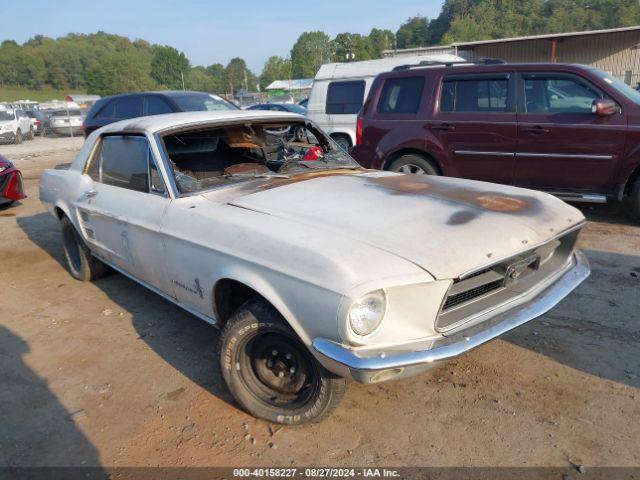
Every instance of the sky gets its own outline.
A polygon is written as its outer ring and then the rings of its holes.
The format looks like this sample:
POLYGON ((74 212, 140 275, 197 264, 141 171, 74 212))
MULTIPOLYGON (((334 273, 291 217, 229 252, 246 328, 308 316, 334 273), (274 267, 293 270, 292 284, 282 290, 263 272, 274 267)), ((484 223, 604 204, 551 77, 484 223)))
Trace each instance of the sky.
POLYGON ((272 55, 287 57, 298 36, 305 31, 322 30, 332 37, 341 32, 368 34, 371 28, 387 28, 394 31, 408 18, 418 14, 432 18, 438 15, 443 0, 317 0, 313 2, 278 0, 211 1, 197 0, 170 1, 166 0, 83 0, 0 0, 0 11, 4 20, 0 22, 0 41, 11 39, 21 43, 38 34, 53 37, 63 36, 69 33, 92 33, 98 30, 172 46, 184 52, 194 65, 226 64, 232 58, 238 56, 244 58, 252 72, 259 74, 267 58, 272 55))

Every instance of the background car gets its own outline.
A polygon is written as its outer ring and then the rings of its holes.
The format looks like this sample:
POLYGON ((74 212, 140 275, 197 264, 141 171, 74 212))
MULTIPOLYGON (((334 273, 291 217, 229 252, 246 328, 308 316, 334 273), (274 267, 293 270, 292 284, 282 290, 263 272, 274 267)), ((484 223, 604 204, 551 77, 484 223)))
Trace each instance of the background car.
POLYGON ((43 135, 44 131, 45 120, 48 124, 48 117, 42 112, 38 110, 26 110, 25 113, 30 119, 33 130, 35 135, 43 135))
POLYGON ((84 123, 84 133, 86 137, 95 130, 101 127, 124 119, 175 112, 194 111, 238 110, 238 107, 219 96, 203 92, 187 91, 160 91, 158 92, 144 92, 111 96, 102 98, 95 103, 88 113, 84 123))
POLYGON ((247 108, 247 110, 254 110, 275 111, 288 112, 306 115, 307 109, 297 104, 287 103, 279 104, 281 103, 262 103, 247 108))
POLYGON ((66 110, 56 110, 51 114, 49 123, 50 129, 54 134, 63 136, 82 135, 83 131, 83 122, 84 118, 82 114, 81 110, 75 109, 70 110, 64 109, 66 110))
POLYGON ((555 63, 507 64, 486 63, 455 66, 406 65, 377 77, 357 121, 357 144, 350 152, 363 166, 405 173, 441 175, 513 185, 545 191, 568 201, 602 203, 630 198, 634 214, 640 220, 640 162, 636 147, 640 138, 637 132, 640 121, 640 93, 623 82, 600 70, 586 66, 555 63))
POLYGON ((22 176, 20 171, 7 159, 4 156, 0 155, 0 205, 7 205, 21 199, 26 198, 23 188, 22 176))
POLYGON ((25 139, 30 140, 34 138, 34 133, 31 126, 31 122, 28 116, 21 110, 2 109, 4 110, 0 110, 0 142, 5 143, 11 143, 20 144, 25 139))

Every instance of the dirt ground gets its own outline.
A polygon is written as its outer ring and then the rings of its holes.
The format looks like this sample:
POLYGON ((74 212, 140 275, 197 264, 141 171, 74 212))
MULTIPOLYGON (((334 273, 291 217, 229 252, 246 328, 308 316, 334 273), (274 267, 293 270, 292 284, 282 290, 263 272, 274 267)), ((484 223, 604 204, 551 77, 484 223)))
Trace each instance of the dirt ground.
POLYGON ((568 466, 569 462, 590 466, 640 466, 640 229, 615 207, 581 207, 590 221, 579 242, 592 263, 593 273, 585 283, 547 315, 436 370, 407 380, 375 385, 351 384, 343 403, 325 423, 296 428, 274 426, 248 416, 234 404, 219 375, 215 349, 218 331, 121 275, 114 274, 93 284, 72 280, 64 265, 58 222, 45 213, 38 200, 38 180, 42 169, 72 160, 71 139, 37 139, 19 146, 0 146, 0 152, 14 159, 24 174, 28 199, 0 212, 0 403, 0 466, 67 465, 140 466, 288 465, 345 466, 568 466))

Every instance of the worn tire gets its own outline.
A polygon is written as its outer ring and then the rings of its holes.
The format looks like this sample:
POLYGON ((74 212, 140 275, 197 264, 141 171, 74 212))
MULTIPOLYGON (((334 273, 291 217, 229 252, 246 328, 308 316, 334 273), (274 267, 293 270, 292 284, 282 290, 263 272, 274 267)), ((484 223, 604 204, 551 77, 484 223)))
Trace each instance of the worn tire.
POLYGON ((271 422, 292 425, 317 422, 329 415, 343 397, 346 387, 346 380, 335 376, 320 365, 278 312, 265 300, 256 297, 242 305, 226 323, 219 340, 219 356, 222 375, 234 399, 248 412, 257 417, 271 422))
POLYGON ((338 146, 346 152, 348 152, 351 147, 351 142, 349 138, 347 136, 343 135, 336 135, 332 137, 338 146))
POLYGON ((23 137, 21 131, 18 129, 15 135, 13 143, 16 144, 21 144, 23 140, 23 137))
POLYGON ((109 267, 92 255, 89 249, 84 242, 67 216, 63 216, 61 220, 61 225, 64 250, 69 270, 72 276, 78 280, 83 281, 91 281, 99 279, 109 273, 109 267))
POLYGON ((33 140, 35 137, 35 133, 33 129, 34 128, 31 128, 28 135, 25 138, 28 140, 33 140))
POLYGON ((640 176, 635 181, 632 187, 630 196, 631 206, 631 213, 634 218, 637 222, 640 222, 640 176))
POLYGON ((396 172, 409 174, 440 175, 438 168, 432 160, 416 154, 407 154, 398 158, 391 163, 389 170, 396 172))

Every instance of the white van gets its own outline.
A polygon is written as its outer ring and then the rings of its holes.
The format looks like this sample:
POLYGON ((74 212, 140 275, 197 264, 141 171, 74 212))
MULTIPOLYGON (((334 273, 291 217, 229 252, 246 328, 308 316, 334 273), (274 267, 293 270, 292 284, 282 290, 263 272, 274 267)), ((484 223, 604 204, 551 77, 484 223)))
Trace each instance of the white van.
POLYGON ((463 58, 450 54, 426 55, 394 57, 366 61, 345 63, 334 63, 322 65, 315 76, 307 107, 307 116, 315 122, 337 142, 340 146, 346 150, 355 144, 357 115, 365 100, 374 79, 379 73, 383 73, 401 65, 414 65, 423 62, 436 62, 449 63, 466 62, 463 58))

